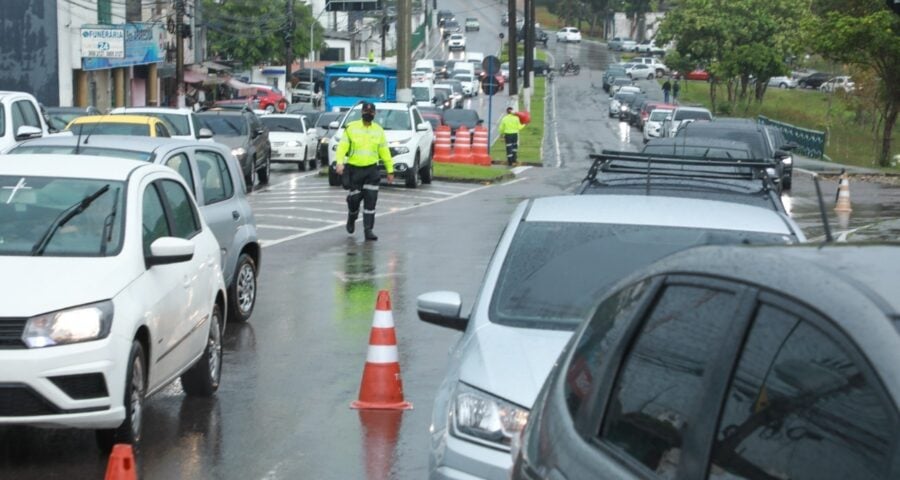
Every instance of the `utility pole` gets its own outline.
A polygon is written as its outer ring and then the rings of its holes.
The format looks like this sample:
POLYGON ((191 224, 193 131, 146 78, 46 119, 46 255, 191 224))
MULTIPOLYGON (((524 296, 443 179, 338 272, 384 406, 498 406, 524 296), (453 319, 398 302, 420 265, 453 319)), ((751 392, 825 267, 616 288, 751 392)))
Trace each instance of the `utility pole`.
POLYGON ((522 32, 524 38, 523 47, 524 51, 523 82, 524 89, 530 89, 531 85, 531 73, 533 69, 533 33, 532 26, 534 21, 531 15, 531 10, 530 6, 535 0, 524 0, 524 22, 522 32))
POLYGON ((184 46, 183 37, 184 17, 185 9, 184 0, 176 0, 176 25, 175 29, 176 43, 176 66, 175 71, 176 77, 177 107, 182 108, 186 106, 185 99, 184 76, 184 46))
POLYGON ((397 67, 398 83, 397 100, 401 102, 408 102, 412 100, 412 94, 410 89, 411 71, 411 0, 398 0, 397 5, 398 9, 397 20, 397 67))
POLYGON ((292 65, 294 60, 293 41, 295 30, 294 7, 294 0, 286 0, 286 23, 284 35, 285 43, 284 61, 285 65, 285 80, 284 91, 289 103, 291 100, 291 87, 292 65))
POLYGON ((381 26, 381 61, 384 62, 386 55, 386 40, 388 29, 389 24, 389 20, 385 13, 382 17, 381 26))
POLYGON ((516 0, 508 0, 508 40, 509 74, 509 86, 510 106, 517 110, 518 80, 517 36, 516 5, 516 0))

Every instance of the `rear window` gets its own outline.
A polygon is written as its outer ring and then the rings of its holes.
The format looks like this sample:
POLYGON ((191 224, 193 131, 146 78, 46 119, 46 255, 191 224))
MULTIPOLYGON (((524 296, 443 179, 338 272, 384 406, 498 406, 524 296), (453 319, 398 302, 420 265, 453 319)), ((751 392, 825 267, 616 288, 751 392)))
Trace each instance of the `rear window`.
POLYGON ((301 120, 296 118, 289 118, 277 116, 265 116, 261 118, 262 123, 272 132, 297 132, 302 133, 303 129, 301 120))
POLYGON ((748 151, 715 147, 680 145, 649 145, 645 146, 643 153, 662 155, 667 155, 671 154, 713 158, 749 159, 750 155, 748 151))
POLYGON ((710 112, 706 111, 692 110, 677 110, 674 115, 673 120, 678 121, 687 119, 698 120, 711 120, 711 116, 710 112))
POLYGON ((200 118, 204 126, 212 131, 215 135, 230 136, 244 136, 248 134, 247 124, 240 115, 223 115, 212 114, 208 115, 201 115, 200 118))
POLYGON ((163 121, 170 129, 172 134, 182 136, 191 135, 190 129, 189 118, 187 115, 153 112, 137 112, 138 115, 154 117, 163 121))
MULTIPOLYGON (((150 162, 153 155, 152 153, 127 150, 123 149, 89 146, 83 145, 79 148, 78 153, 84 155, 92 155, 150 162)), ((21 145, 8 152, 10 154, 75 154, 75 146, 51 145, 29 145, 21 145)))
POLYGON ((587 223, 524 222, 518 229, 505 258, 490 305, 490 320, 495 323, 526 328, 574 330, 589 313, 596 298, 614 283, 630 273, 670 254, 695 245, 748 243, 757 244, 785 243, 791 240, 784 235, 684 228, 587 223))
POLYGON ((664 110, 654 109, 650 114, 649 120, 651 121, 660 122, 664 120, 668 117, 672 115, 672 110, 664 110))
POLYGON ((74 135, 115 135, 138 136, 150 136, 151 127, 146 124, 121 123, 109 121, 72 125, 70 129, 74 135))

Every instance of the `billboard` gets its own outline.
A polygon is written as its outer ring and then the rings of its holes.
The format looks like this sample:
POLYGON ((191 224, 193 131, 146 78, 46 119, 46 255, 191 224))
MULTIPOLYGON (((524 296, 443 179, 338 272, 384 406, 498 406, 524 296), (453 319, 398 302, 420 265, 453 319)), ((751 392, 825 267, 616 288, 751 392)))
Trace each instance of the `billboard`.
MULTIPOLYGON (((119 28, 124 32, 124 55, 120 57, 88 57, 82 45, 82 70, 98 70, 162 62, 165 60, 166 50, 165 46, 166 34, 165 25, 157 23, 128 23, 108 30, 119 28)), ((88 28, 81 30, 100 30, 103 28, 88 28)), ((81 41, 84 42, 84 34, 81 41)))
POLYGON ((81 54, 82 58, 125 58, 125 33, 124 29, 118 28, 81 28, 81 54))

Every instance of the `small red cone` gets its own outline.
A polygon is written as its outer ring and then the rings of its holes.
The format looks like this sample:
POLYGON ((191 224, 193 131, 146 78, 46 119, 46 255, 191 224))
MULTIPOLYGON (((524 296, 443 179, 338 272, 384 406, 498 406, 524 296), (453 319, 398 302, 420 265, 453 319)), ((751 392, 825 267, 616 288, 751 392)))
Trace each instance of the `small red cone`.
POLYGON ((128 444, 116 444, 113 449, 110 455, 107 470, 105 476, 105 480, 137 480, 136 466, 132 446, 128 444))
POLYGON ((412 403, 404 401, 395 330, 391 309, 390 294, 385 290, 380 290, 378 296, 377 303, 370 335, 367 357, 360 388, 358 400, 351 403, 351 408, 358 409, 383 409, 398 410, 413 409, 412 403))

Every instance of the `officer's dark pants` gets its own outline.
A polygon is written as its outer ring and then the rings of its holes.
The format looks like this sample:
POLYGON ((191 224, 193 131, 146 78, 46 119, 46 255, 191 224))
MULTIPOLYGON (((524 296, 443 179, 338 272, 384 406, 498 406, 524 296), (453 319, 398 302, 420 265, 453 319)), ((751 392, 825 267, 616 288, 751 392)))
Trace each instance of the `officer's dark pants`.
POLYGON ((380 181, 380 174, 376 165, 364 167, 357 167, 350 165, 345 165, 349 173, 350 188, 347 198, 350 219, 354 221, 358 218, 360 203, 363 203, 363 221, 365 230, 372 230, 374 226, 375 215, 375 211, 380 181))
POLYGON ((518 139, 518 134, 505 134, 505 139, 507 159, 508 165, 512 165, 513 163, 517 161, 518 139))

